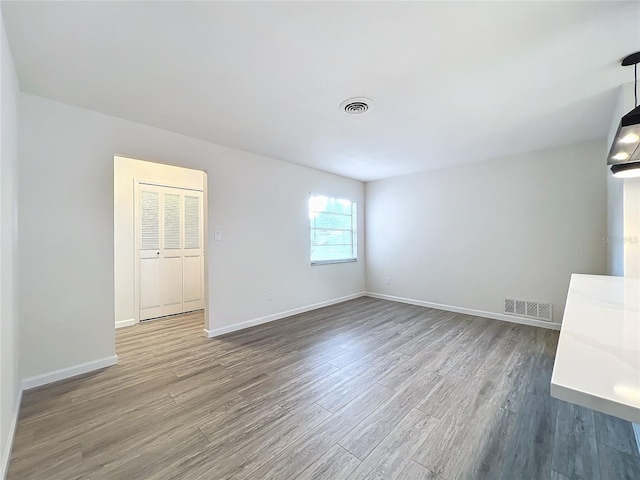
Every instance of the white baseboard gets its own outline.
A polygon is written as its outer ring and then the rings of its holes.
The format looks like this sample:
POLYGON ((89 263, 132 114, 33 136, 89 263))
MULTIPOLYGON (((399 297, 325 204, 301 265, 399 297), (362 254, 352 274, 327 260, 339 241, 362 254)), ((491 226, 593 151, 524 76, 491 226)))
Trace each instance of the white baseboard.
POLYGON ((23 380, 22 385, 23 390, 27 390, 82 374, 101 369, 117 364, 118 360, 117 355, 104 358, 67 368, 57 370, 44 374, 28 378, 23 380))
POLYGON ((11 456, 12 449, 19 415, 22 396, 22 391, 20 391, 16 403, 8 433, 3 451, 1 452, 2 456, 0 459, 0 479, 4 480, 8 472, 8 468, 11 456))
POLYGON ((133 318, 131 319, 121 320, 115 322, 115 328, 117 329, 125 327, 134 325, 138 322, 133 318))
POLYGON ((640 424, 634 423, 632 423, 633 429, 635 436, 638 450, 640 453, 640 424))
POLYGON ((302 313, 354 299, 366 296, 364 291, 359 293, 337 298, 278 313, 238 323, 228 326, 209 330, 204 328, 204 335, 209 338, 216 337, 225 334, 270 322, 298 314, 302 313))
POLYGON ((367 292, 366 295, 375 298, 421 306, 441 310, 481 317, 503 321, 545 328, 555 330, 560 330, 561 325, 557 323, 518 317, 497 313, 447 305, 424 301, 376 293, 371 292, 367 292))

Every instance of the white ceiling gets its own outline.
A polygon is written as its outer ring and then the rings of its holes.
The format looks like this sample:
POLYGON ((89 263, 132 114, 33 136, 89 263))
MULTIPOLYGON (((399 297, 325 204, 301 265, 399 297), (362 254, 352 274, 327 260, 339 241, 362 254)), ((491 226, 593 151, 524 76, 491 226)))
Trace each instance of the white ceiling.
POLYGON ((616 97, 615 88, 633 79, 633 69, 619 66, 620 58, 640 49, 640 2, 330 2, 227 2, 2 2, 2 9, 22 90, 55 100, 253 152, 366 181, 593 139, 606 137, 616 97), (374 99, 373 110, 363 116, 347 116, 337 108, 344 99, 360 95, 374 99))

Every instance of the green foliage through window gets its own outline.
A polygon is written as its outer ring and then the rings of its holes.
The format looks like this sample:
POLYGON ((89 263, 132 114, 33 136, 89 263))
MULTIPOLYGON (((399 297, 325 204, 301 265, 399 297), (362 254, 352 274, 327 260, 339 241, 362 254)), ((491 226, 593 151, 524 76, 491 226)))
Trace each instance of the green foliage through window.
POLYGON ((318 195, 311 195, 309 202, 311 258, 311 264, 353 261, 357 260, 357 241, 356 228, 357 222, 356 203, 347 200, 318 195))

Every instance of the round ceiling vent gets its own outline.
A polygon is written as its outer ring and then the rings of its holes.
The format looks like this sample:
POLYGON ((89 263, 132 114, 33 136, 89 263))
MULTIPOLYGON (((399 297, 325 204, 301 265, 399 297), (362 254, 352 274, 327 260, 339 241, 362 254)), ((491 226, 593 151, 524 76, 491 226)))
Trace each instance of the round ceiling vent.
POLYGON ((357 97, 348 99, 341 103, 340 108, 344 113, 351 115, 355 115, 362 114, 366 112, 370 109, 372 102, 370 99, 362 97, 357 97))

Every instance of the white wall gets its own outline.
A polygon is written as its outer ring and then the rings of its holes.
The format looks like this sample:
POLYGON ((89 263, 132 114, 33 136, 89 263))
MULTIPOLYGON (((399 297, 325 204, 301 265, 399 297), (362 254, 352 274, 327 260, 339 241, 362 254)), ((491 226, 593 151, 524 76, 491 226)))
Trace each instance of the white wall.
POLYGON ((21 388, 18 355, 18 325, 16 311, 16 281, 17 231, 16 227, 17 215, 17 150, 18 132, 17 106, 19 89, 11 51, 8 44, 3 20, 0 13, 0 27, 1 59, 0 82, 1 86, 0 101, 0 272, 0 478, 4 478, 8 463, 15 425, 18 413, 21 388))
POLYGON ((605 174, 607 179, 607 274, 614 276, 624 276, 624 247, 623 243, 624 235, 624 199, 623 180, 618 178, 613 177, 609 166, 606 166, 605 174))
POLYGON ((366 184, 367 290, 376 293, 498 314, 502 313, 504 297, 553 302, 555 323, 561 320, 571 273, 604 274, 606 269, 606 184, 603 166, 605 159, 605 141, 596 141, 566 147, 503 158, 415 175, 373 182, 366 184), (385 277, 390 277, 391 285, 385 285, 385 277))
POLYGON ((134 318, 134 270, 135 266, 134 235, 134 180, 141 180, 155 182, 160 184, 199 190, 204 190, 206 174, 201 170, 196 170, 115 156, 114 163, 114 226, 115 230, 114 243, 115 278, 115 322, 122 324, 131 323, 134 318))
POLYGON ((623 198, 624 206, 623 210, 624 222, 624 231, 623 235, 624 243, 624 277, 640 278, 640 178, 623 179, 623 198))
MULTIPOLYGON (((364 262, 310 267, 307 200, 310 191, 354 199, 363 206, 364 185, 360 182, 225 147, 21 93, 19 114, 20 180, 20 305, 23 372, 27 378, 110 357, 114 354, 114 195, 113 156, 118 155, 208 171, 209 330, 218 331, 244 322, 362 292, 364 288, 364 262), (214 241, 213 230, 222 231, 222 241, 214 241), (269 289, 275 293, 274 301, 267 300, 269 289)), ((360 259, 365 254, 361 244, 360 259)))

